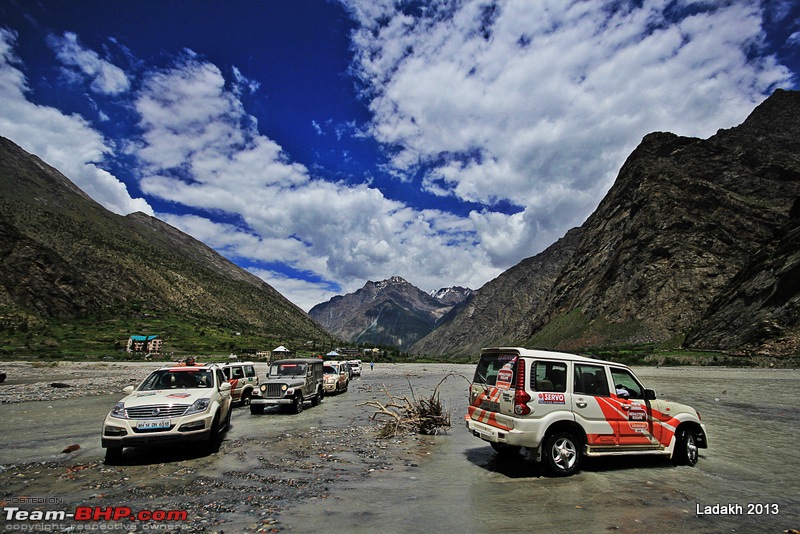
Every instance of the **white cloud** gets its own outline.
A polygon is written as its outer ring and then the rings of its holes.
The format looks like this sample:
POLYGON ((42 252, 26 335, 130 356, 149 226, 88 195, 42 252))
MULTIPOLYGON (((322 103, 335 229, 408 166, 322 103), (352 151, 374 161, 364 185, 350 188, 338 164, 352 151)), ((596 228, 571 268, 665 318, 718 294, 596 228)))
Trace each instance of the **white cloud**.
MULTIPOLYGON (((83 47, 74 33, 49 39, 68 75, 90 82, 93 92, 133 98, 142 136, 116 146, 138 159, 142 191, 177 208, 158 216, 241 263, 264 265, 253 271, 305 310, 332 296, 336 284, 346 293, 360 288, 366 281, 401 275, 425 291, 455 284, 477 288, 515 263, 542 250, 586 218, 608 189, 624 160, 647 132, 663 130, 702 138, 741 122, 772 88, 789 85, 789 72, 768 55, 761 55, 763 13, 749 0, 714 3, 685 0, 644 0, 639 7, 600 1, 519 0, 406 3, 393 0, 341 0, 361 27, 352 35, 355 71, 372 115, 371 124, 312 122, 311 133, 375 137, 391 155, 384 170, 408 187, 420 187, 431 193, 481 204, 483 208, 463 217, 440 210, 423 210, 388 198, 378 189, 382 176, 356 186, 325 181, 314 175, 314 165, 296 161, 260 129, 241 98, 260 89, 259 83, 234 67, 221 68, 187 49, 171 67, 149 73, 131 90, 133 79, 98 54, 83 47), (510 215, 497 211, 496 202, 519 205, 521 212, 510 215), (310 283, 282 274, 283 270, 312 273, 310 283), (206 216, 180 214, 187 206, 206 216)), ((131 199, 122 182, 97 166, 113 148, 84 118, 28 103, 26 79, 13 52, 15 35, 0 31, 0 131, 62 170, 94 198, 120 214, 138 209, 153 213, 143 199, 131 199)))
POLYGON ((284 296, 289 296, 291 301, 302 309, 308 311, 317 304, 327 301, 340 293, 330 290, 329 284, 312 282, 297 278, 288 276, 279 272, 261 269, 250 269, 251 272, 263 280, 284 296))
POLYGON ((56 55, 69 69, 65 68, 64 74, 70 77, 76 75, 88 77, 91 81, 90 88, 97 93, 114 95, 126 91, 130 88, 130 82, 124 71, 110 62, 103 59, 95 52, 84 48, 78 41, 77 35, 71 32, 67 32, 61 37, 51 35, 48 40, 56 55))
POLYGON ((385 197, 379 190, 366 185, 352 186, 315 179, 305 166, 292 162, 276 143, 257 132, 254 119, 247 114, 235 93, 227 90, 224 77, 217 67, 188 53, 170 69, 158 72, 146 80, 134 106, 141 115, 142 141, 135 151, 146 169, 140 185, 147 194, 181 205, 237 215, 243 225, 220 224, 203 217, 159 214, 161 218, 229 256, 267 263, 280 262, 295 270, 308 272, 325 281, 321 284, 303 283, 302 289, 274 273, 263 276, 299 291, 285 295, 306 309, 320 301, 307 302, 308 295, 332 295, 329 281, 336 281, 346 292, 360 288, 367 279, 381 279, 400 273, 425 289, 436 289, 442 281, 475 287, 499 273, 473 244, 475 234, 472 221, 434 210, 420 211, 385 197))
POLYGON ((790 73, 770 56, 750 57, 762 44, 762 12, 750 1, 707 3, 645 0, 640 8, 612 2, 508 1, 492 3, 473 1, 438 3, 414 13, 402 3, 343 0, 361 26, 352 36, 356 52, 355 68, 363 83, 373 117, 371 134, 394 150, 393 169, 400 177, 425 169, 424 186, 432 193, 488 204, 504 198, 524 208, 523 215, 504 216, 489 212, 472 215, 492 265, 506 266, 546 247, 572 226, 582 223, 610 186, 625 158, 648 132, 664 130, 684 135, 706 137, 720 128, 738 125, 773 88, 790 84, 790 73), (503 247, 491 242, 491 236, 505 236, 503 247))
POLYGON ((36 155, 65 174, 80 188, 107 209, 124 215, 138 210, 152 215, 152 209, 145 200, 131 198, 124 183, 97 165, 112 151, 100 133, 93 129, 87 121, 78 115, 66 115, 54 108, 36 105, 27 100, 26 94, 30 91, 19 60, 14 53, 16 34, 7 30, 0 29, 0 100, 3 104, 0 108, 0 134, 12 140, 27 151, 36 155))

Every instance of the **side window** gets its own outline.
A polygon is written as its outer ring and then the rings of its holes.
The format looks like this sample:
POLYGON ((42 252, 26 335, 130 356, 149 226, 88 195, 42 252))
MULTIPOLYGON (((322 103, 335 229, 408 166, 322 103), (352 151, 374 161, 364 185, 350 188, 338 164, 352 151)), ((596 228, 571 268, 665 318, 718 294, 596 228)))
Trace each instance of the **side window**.
POLYGON ((575 376, 574 393, 581 393, 596 396, 608 396, 609 392, 608 383, 605 372, 605 368, 602 366, 581 364, 575 364, 575 376))
POLYGON ((245 369, 245 373, 246 377, 251 378, 256 376, 256 374, 253 366, 246 366, 245 369))
POLYGON ((623 398, 642 399, 644 398, 644 389, 627 369, 611 368, 611 373, 617 395, 623 398))
POLYGON ((226 383, 226 379, 224 375, 221 370, 217 369, 215 372, 217 379, 217 387, 221 386, 225 381, 226 383))
POLYGON ((243 370, 241 367, 236 367, 232 368, 232 378, 237 379, 243 378, 244 377, 243 370))
POLYGON ((531 381, 536 391, 566 392, 566 387, 567 367, 565 363, 559 362, 537 361, 534 365, 531 372, 531 381))

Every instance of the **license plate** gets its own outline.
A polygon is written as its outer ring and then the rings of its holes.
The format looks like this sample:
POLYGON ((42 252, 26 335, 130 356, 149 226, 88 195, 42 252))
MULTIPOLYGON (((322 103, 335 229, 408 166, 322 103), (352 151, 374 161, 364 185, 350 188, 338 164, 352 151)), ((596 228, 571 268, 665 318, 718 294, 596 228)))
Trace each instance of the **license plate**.
POLYGON ((142 430, 159 429, 165 429, 170 427, 170 420, 168 419, 166 420, 142 421, 138 423, 137 428, 142 430))
POLYGON ((497 441, 497 437, 496 433, 492 432, 478 431, 479 437, 488 441, 497 441))

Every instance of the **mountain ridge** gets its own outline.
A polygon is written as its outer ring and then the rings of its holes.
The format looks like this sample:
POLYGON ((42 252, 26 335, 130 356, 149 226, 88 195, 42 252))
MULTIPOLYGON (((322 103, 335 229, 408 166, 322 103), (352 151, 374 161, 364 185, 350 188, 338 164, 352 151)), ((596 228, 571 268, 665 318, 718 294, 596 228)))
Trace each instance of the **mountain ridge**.
POLYGON ((367 281, 365 285, 353 293, 334 297, 328 301, 317 305, 310 309, 308 314, 334 335, 356 344, 371 344, 381 346, 394 346, 402 350, 433 330, 441 318, 472 292, 466 288, 445 288, 435 292, 440 298, 425 292, 414 286, 401 277, 394 276, 381 282, 367 281))
MULTIPOLYGON (((324 340, 332 337, 305 313, 256 276, 240 268, 197 240, 160 220, 142 213, 121 216, 110 212, 89 197, 61 173, 7 139, 0 137, 0 254, 3 260, 0 276, 0 312, 5 326, 3 351, 30 350, 22 346, 29 330, 48 332, 60 322, 74 320, 87 322, 86 328, 92 332, 91 318, 123 337, 121 322, 130 323, 146 309, 149 315, 171 316, 185 327, 195 324, 207 333, 216 330, 251 332, 259 339, 291 340, 300 343, 310 339, 324 340)), ((49 342, 57 354, 60 341, 51 334, 49 342)), ((188 340, 170 339, 176 349, 188 340)), ((171 328, 169 324, 159 324, 159 328, 171 328)))
MULTIPOLYGON (((776 356, 792 354, 800 331, 795 312, 788 308, 778 329, 785 340, 778 344, 768 336, 732 345, 723 341, 736 333, 726 331, 717 312, 716 342, 701 342, 712 304, 727 293, 729 303, 736 302, 737 284, 743 284, 751 259, 765 249, 786 250, 775 244, 786 232, 800 189, 800 92, 778 90, 760 105, 737 127, 721 130, 706 140, 659 132, 648 134, 625 162, 609 192, 577 232, 572 248, 553 258, 551 249, 519 263, 477 291, 472 302, 509 301, 519 289, 513 278, 536 280, 531 287, 546 286, 537 301, 517 304, 513 311, 528 330, 498 331, 496 312, 469 307, 411 347, 412 353, 463 356, 474 354, 476 347, 506 343, 574 350, 617 345, 692 346, 751 354, 768 345, 776 356), (525 265, 533 263, 551 274, 542 277, 525 265)), ((788 292, 783 298, 789 305, 797 301, 796 287, 785 276, 775 287, 788 292)), ((784 271, 794 273, 794 257, 786 253, 784 271)), ((749 278, 761 275, 756 269, 749 278)))

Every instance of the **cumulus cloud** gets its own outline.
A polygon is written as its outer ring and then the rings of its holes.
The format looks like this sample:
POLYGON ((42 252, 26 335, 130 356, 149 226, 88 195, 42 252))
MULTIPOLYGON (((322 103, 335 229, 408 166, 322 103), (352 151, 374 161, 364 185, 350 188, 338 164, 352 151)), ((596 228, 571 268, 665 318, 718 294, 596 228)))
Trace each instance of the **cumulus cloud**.
POLYGON ((321 282, 294 282, 276 271, 257 270, 268 282, 292 289, 291 299, 306 310, 339 290, 354 291, 368 279, 381 279, 401 272, 422 287, 437 288, 442 279, 473 286, 500 272, 481 257, 472 221, 435 210, 418 210, 387 198, 377 189, 366 185, 352 186, 315 179, 305 166, 292 161, 275 142, 258 132, 254 118, 246 113, 236 93, 228 90, 221 69, 189 52, 168 69, 154 73, 144 83, 134 105, 141 118, 142 137, 135 153, 142 162, 141 188, 145 193, 173 203, 235 216, 242 224, 221 224, 207 217, 158 214, 163 219, 231 257, 245 258, 250 262, 279 263, 297 271, 308 272, 321 282))
MULTIPOLYGON (((389 0, 340 0, 354 19, 352 75, 371 114, 370 123, 312 121, 309 130, 331 142, 348 137, 373 137, 384 148, 386 159, 369 181, 355 186, 319 178, 314 162, 297 161, 260 126, 245 106, 260 89, 259 81, 231 65, 218 65, 187 49, 167 67, 149 71, 138 61, 141 77, 133 78, 69 33, 48 39, 68 78, 88 84, 97 102, 116 100, 136 114, 137 137, 112 145, 83 118, 29 103, 26 78, 14 52, 15 34, 0 29, 0 131, 63 171, 91 196, 117 213, 153 212, 143 199, 132 199, 121 182, 99 166, 117 147, 136 160, 135 172, 142 192, 159 201, 159 217, 246 266, 305 310, 337 293, 356 291, 364 282, 399 275, 426 291, 453 284, 477 288, 512 265, 544 249, 590 214, 612 183, 625 158, 648 132, 663 130, 701 138, 740 123, 775 87, 790 87, 792 75, 765 50, 764 18, 790 17, 792 1, 770 2, 771 16, 750 0, 699 2, 691 0, 644 0, 640 2, 536 0, 413 2, 389 0), (426 194, 478 205, 466 216, 439 209, 422 209, 390 198, 382 189, 388 176, 399 182, 390 188, 417 188, 426 194)), ((797 34, 785 37, 784 47, 797 46, 797 34)), ((100 105, 97 115, 109 118, 100 105)))
POLYGON ((128 90, 130 86, 130 81, 124 71, 112 63, 101 58, 96 52, 84 48, 78 41, 77 35, 71 32, 66 32, 62 37, 51 35, 48 40, 51 47, 55 52, 58 59, 63 62, 66 75, 71 78, 75 76, 88 78, 91 82, 90 87, 95 93, 115 95, 128 90))
POLYGON ((153 210, 145 200, 132 198, 125 184, 98 165, 113 151, 101 134, 79 115, 66 115, 54 108, 32 104, 26 97, 29 89, 21 64, 14 52, 17 37, 14 32, 0 29, 0 100, 3 104, 0 108, 0 134, 11 139, 27 151, 35 154, 70 178, 76 185, 109 210, 124 215, 138 210, 152 215, 153 210))
POLYGON ((494 265, 507 265, 547 246, 572 226, 581 223, 607 191, 627 155, 648 132, 663 130, 701 138, 737 124, 774 88, 789 85, 790 73, 763 51, 762 12, 752 1, 702 3, 687 1, 647 0, 637 4, 600 1, 569 2, 512 0, 501 2, 470 1, 432 3, 425 7, 388 1, 342 0, 361 27, 352 35, 356 57, 354 67, 373 115, 370 133, 390 149, 392 169, 402 180, 423 172, 423 186, 431 193, 487 204, 487 212, 472 214, 494 265), (500 216, 490 210, 499 199, 521 206, 523 215, 500 216), (504 247, 490 241, 491 236, 505 236, 504 247))

